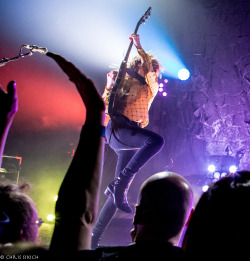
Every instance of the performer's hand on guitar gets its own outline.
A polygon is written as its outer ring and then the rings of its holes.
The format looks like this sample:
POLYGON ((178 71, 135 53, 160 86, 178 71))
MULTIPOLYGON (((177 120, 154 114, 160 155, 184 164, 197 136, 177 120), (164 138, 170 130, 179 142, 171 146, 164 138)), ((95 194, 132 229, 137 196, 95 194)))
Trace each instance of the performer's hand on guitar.
POLYGON ((118 72, 116 71, 112 71, 108 73, 107 76, 107 88, 108 90, 112 89, 112 88, 114 85, 118 72))
POLYGON ((141 49, 142 47, 141 48, 140 38, 138 34, 132 33, 129 37, 130 40, 133 41, 133 42, 137 49, 141 49))

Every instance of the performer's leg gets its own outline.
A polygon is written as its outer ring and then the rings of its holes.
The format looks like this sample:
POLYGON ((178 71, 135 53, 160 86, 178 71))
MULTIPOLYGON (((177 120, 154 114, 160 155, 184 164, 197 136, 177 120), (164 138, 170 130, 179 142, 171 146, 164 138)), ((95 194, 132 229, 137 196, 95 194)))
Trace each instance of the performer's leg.
POLYGON ((134 134, 132 141, 131 139, 130 139, 132 143, 134 138, 139 141, 134 143, 140 146, 140 148, 131 159, 123 170, 124 174, 126 174, 126 172, 131 173, 136 173, 154 156, 161 150, 164 145, 164 141, 163 137, 151 131, 143 129, 139 129, 135 136, 134 134))
POLYGON ((159 135, 151 131, 137 127, 125 127, 118 130, 119 136, 115 134, 110 141, 110 146, 114 149, 139 148, 139 149, 124 168, 119 175, 113 182, 108 185, 108 189, 110 193, 114 196, 114 201, 117 207, 123 211, 128 213, 132 213, 133 211, 129 204, 128 204, 126 195, 129 187, 136 173, 155 155, 161 150, 164 144, 164 139, 159 135))
MULTIPOLYGON (((114 205, 114 200, 112 195, 110 195, 103 207, 95 224, 92 234, 91 248, 94 249, 99 246, 102 236, 109 224, 113 218, 117 210, 117 208, 115 204, 114 205)), ((118 159, 116 167, 116 172, 115 177, 117 177, 127 164, 136 152, 136 150, 125 150, 121 151, 116 151, 117 155, 118 155, 118 159)))
POLYGON ((109 197, 106 201, 103 207, 95 224, 92 234, 91 248, 94 249, 99 246, 102 236, 108 226, 115 214, 117 210, 117 208, 115 204, 114 205, 114 201, 113 197, 109 197))

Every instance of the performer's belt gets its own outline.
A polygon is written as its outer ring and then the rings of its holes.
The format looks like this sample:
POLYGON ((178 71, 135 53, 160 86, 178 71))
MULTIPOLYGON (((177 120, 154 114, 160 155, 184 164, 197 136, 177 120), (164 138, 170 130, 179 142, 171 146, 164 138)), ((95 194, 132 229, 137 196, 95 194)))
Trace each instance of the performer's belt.
POLYGON ((121 114, 115 114, 117 115, 113 115, 115 116, 113 117, 115 121, 119 128, 120 127, 140 127, 141 129, 142 125, 141 123, 129 120, 127 117, 121 114))

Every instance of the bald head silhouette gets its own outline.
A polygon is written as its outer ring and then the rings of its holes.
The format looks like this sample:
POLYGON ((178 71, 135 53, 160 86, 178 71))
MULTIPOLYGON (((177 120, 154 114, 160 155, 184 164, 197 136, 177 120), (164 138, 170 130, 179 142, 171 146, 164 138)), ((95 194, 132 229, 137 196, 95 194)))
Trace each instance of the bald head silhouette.
POLYGON ((169 242, 177 246, 182 231, 191 211, 193 203, 193 193, 190 185, 184 177, 172 172, 160 172, 149 177, 142 185, 139 192, 136 209, 133 222, 134 228, 131 232, 132 239, 136 242, 141 241, 149 240, 169 242))

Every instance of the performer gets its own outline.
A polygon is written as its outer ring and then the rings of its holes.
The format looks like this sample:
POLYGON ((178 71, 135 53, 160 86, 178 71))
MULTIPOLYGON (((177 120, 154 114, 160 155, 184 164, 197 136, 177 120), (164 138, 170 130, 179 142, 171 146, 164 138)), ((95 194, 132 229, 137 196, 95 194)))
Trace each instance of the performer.
MULTIPOLYGON (((142 49, 139 35, 135 34, 131 34, 129 38, 137 49, 139 55, 133 58, 125 76, 118 88, 114 101, 114 105, 112 115, 112 121, 108 120, 106 138, 111 148, 115 151, 118 156, 116 168, 115 179, 107 187, 105 194, 109 197, 103 207, 95 225, 92 235, 92 249, 97 247, 103 233, 118 209, 131 214, 133 211, 127 200, 127 192, 132 181, 137 172, 155 155, 161 150, 164 144, 164 139, 159 135, 149 130, 145 129, 149 122, 149 117, 148 112, 153 101, 158 91, 158 79, 160 68, 158 61, 154 57, 149 55, 142 49)), ((112 70, 107 76, 107 84, 103 94, 103 98, 106 103, 106 114, 108 114, 109 99, 118 73, 112 70)))

